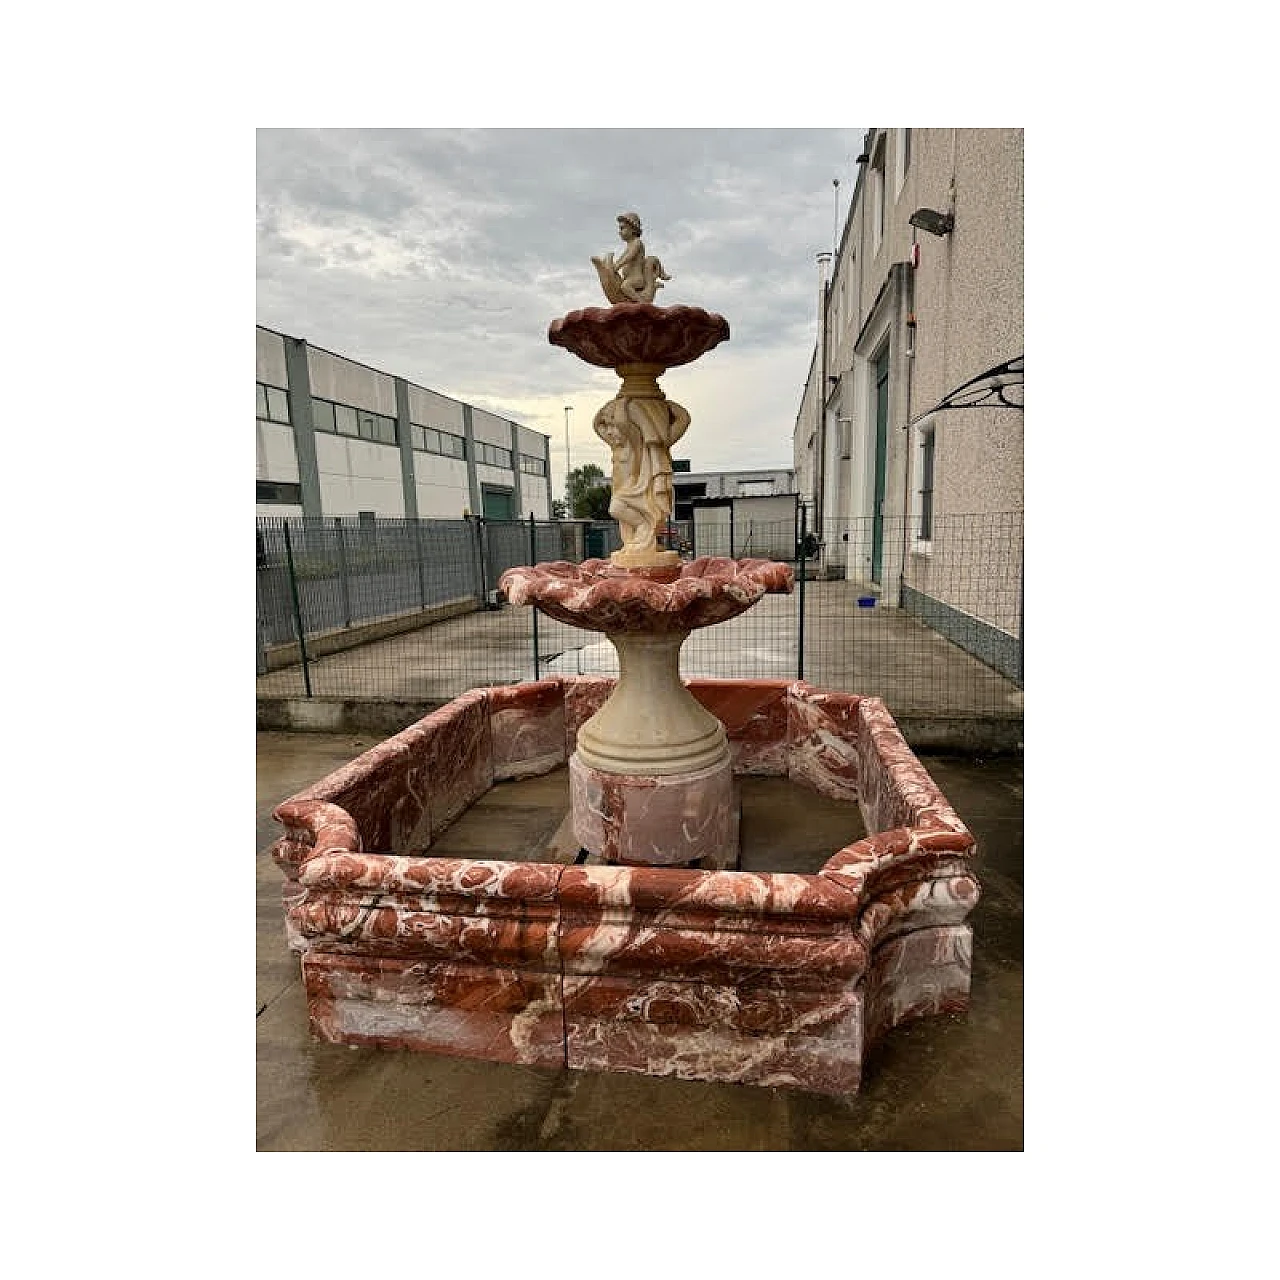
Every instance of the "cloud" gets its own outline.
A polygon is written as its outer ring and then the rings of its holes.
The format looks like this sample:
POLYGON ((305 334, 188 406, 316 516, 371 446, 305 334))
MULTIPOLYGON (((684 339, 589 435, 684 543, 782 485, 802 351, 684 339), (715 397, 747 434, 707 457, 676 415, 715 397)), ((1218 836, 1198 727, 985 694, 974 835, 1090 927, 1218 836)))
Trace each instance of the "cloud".
POLYGON ((833 228, 832 177, 849 184, 863 130, 494 129, 490 130, 260 130, 257 150, 258 322, 544 430, 563 456, 563 405, 574 404, 574 461, 606 448, 590 434, 590 417, 616 390, 617 380, 546 343, 549 321, 576 307, 604 304, 589 256, 618 248, 615 214, 634 208, 643 220, 646 245, 673 276, 656 301, 701 306, 727 316, 733 338, 696 365, 668 372, 661 385, 694 416, 685 444, 698 469, 791 465, 791 433, 816 334, 817 292, 816 253, 830 246, 833 228))

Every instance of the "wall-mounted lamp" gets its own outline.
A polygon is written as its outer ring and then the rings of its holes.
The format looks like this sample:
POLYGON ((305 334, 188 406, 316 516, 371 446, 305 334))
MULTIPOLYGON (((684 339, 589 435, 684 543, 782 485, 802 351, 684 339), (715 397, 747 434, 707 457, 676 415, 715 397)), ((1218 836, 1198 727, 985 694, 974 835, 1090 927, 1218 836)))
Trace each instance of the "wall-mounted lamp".
POLYGON ((915 211, 909 218, 909 224, 937 236, 944 236, 950 233, 954 227, 954 215, 949 212, 944 214, 928 208, 922 208, 915 211))

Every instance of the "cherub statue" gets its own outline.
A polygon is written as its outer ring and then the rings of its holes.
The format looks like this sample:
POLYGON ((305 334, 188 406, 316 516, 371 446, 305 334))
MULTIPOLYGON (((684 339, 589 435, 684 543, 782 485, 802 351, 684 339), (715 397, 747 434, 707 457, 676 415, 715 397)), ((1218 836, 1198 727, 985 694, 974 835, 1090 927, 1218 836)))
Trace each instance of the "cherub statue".
POLYGON ((606 296, 611 303, 640 302, 652 303, 657 290, 664 282, 672 278, 663 268, 659 258, 645 255, 645 247, 641 237, 641 220, 635 212, 627 212, 617 216, 619 234, 626 246, 616 260, 612 253, 592 258, 606 296))

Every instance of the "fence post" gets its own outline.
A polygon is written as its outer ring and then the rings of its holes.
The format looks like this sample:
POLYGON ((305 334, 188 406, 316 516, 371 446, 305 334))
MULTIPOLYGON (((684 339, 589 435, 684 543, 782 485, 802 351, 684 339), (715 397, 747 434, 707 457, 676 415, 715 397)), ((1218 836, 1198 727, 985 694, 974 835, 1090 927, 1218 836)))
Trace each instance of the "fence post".
POLYGON ((425 564, 425 554, 423 544, 423 520, 418 517, 413 518, 414 544, 416 555, 420 602, 420 607, 425 611, 427 607, 427 594, 425 564))
POLYGON ((797 673, 797 680, 804 680, 805 625, 807 564, 807 512, 803 503, 798 503, 799 521, 799 536, 796 547, 799 578, 797 653, 798 660, 797 673))
POLYGON ((305 696, 309 699, 312 695, 308 659, 305 641, 305 632, 302 617, 289 529, 289 522, 287 518, 283 523, 284 541, 295 625, 299 643, 304 682, 305 696))
POLYGON ((485 544, 484 518, 478 516, 468 517, 474 521, 474 546, 479 587, 479 603, 481 608, 488 608, 487 565, 487 556, 485 544))
POLYGON ((1024 665, 1025 641, 1025 537, 1023 537, 1020 559, 1019 588, 1019 624, 1017 673, 1019 688, 1025 688, 1024 665))
POLYGON ((345 627, 352 627, 352 613, 350 599, 350 589, 348 569, 346 558, 344 530, 341 517, 335 517, 334 522, 337 538, 337 545, 340 593, 345 627))
MULTIPOLYGON (((540 677, 539 629, 538 622, 538 609, 536 603, 531 610, 532 618, 533 674, 535 683, 540 677)), ((536 527, 534 512, 529 513, 530 547, 530 566, 537 564, 536 527)))

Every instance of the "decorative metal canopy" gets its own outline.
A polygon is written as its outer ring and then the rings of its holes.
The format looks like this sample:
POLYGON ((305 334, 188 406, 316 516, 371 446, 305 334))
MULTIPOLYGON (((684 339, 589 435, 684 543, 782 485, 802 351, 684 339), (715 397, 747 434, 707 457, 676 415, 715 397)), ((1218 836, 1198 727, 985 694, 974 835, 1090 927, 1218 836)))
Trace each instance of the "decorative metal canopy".
POLYGON ((913 418, 912 425, 940 411, 953 409, 998 408, 1023 409, 1024 356, 1020 355, 973 378, 957 387, 929 410, 913 418))

